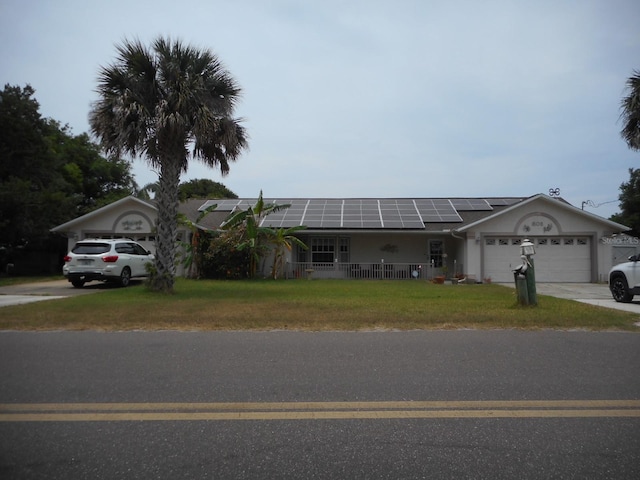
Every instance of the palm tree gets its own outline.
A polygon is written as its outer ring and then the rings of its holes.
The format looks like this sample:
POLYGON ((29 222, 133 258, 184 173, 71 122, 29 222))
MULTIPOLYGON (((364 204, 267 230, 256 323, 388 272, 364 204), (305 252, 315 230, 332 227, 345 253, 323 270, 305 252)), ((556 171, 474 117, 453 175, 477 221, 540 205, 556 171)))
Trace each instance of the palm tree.
POLYGON ((626 82, 626 88, 628 95, 622 99, 621 106, 621 117, 624 123, 623 129, 621 131, 621 135, 631 149, 640 150, 640 70, 634 71, 633 74, 626 82))
POLYGON ((139 189, 136 194, 137 198, 144 200, 152 200, 152 194, 154 198, 158 190, 158 182, 152 182, 139 189))
POLYGON ((158 189, 156 196, 158 211, 155 273, 151 280, 151 287, 157 291, 172 292, 174 283, 177 230, 178 187, 181 173, 186 172, 190 155, 212 167, 218 167, 223 175, 228 174, 230 161, 235 161, 247 146, 247 136, 241 120, 231 117, 240 94, 240 88, 215 55, 208 50, 200 50, 159 36, 148 49, 139 41, 125 41, 117 47, 118 54, 115 63, 100 69, 98 81, 99 100, 93 105, 89 117, 91 129, 108 152, 124 152, 134 156, 143 155, 152 167, 159 172, 158 189))

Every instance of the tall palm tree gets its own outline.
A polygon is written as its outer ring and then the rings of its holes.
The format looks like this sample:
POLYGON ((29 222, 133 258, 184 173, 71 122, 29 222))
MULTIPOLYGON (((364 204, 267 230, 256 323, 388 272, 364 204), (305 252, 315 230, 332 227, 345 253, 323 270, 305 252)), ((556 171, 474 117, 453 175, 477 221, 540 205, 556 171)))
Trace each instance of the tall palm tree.
POLYGON ((623 129, 621 131, 621 135, 631 149, 640 150, 640 70, 634 70, 633 75, 626 81, 626 88, 628 95, 622 99, 621 106, 621 117, 624 123, 623 129))
POLYGON ((139 41, 125 41, 117 47, 118 54, 114 63, 100 70, 98 80, 99 99, 92 107, 89 118, 92 131, 108 152, 124 152, 133 156, 142 155, 159 174, 156 198, 158 209, 155 275, 151 279, 152 289, 172 293, 174 284, 177 231, 178 188, 181 173, 186 172, 190 155, 212 167, 218 167, 223 175, 228 174, 230 161, 235 161, 247 146, 247 136, 240 120, 232 117, 240 92, 239 86, 212 52, 191 47, 180 42, 159 37, 148 48, 139 41))

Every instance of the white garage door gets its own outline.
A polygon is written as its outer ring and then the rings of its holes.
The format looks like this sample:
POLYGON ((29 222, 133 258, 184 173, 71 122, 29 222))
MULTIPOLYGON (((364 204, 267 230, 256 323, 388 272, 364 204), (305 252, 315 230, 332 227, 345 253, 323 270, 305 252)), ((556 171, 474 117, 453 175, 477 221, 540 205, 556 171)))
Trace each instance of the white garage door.
MULTIPOLYGON (((545 282, 591 282, 591 250, 589 237, 568 237, 531 238, 531 242, 535 242, 536 254, 533 258, 535 263, 536 281, 545 282)), ((498 283, 513 282, 513 275, 512 270, 521 264, 520 253, 520 246, 521 238, 499 237, 486 237, 484 243, 484 277, 498 283)))

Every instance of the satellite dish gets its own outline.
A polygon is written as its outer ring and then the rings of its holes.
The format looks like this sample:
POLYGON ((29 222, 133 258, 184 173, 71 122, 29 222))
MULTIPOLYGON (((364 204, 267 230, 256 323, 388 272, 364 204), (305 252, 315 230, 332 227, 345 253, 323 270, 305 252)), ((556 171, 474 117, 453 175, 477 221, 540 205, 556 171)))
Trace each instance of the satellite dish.
POLYGON ((413 270, 411 275, 412 275, 413 278, 418 278, 419 274, 420 273, 416 270, 413 270))

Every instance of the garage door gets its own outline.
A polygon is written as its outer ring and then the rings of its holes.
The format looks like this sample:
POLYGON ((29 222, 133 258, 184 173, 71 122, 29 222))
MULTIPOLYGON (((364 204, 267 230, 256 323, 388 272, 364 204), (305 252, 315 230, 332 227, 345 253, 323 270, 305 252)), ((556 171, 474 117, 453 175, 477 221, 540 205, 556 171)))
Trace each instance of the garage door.
MULTIPOLYGON (((536 253, 534 257, 536 274, 536 280, 543 282, 591 282, 591 249, 589 237, 568 237, 548 237, 532 238, 531 241, 535 243, 536 253)), ((513 282, 513 275, 512 270, 521 264, 520 255, 520 246, 521 238, 501 237, 486 237, 484 243, 484 278, 490 277, 493 282, 513 282)))

